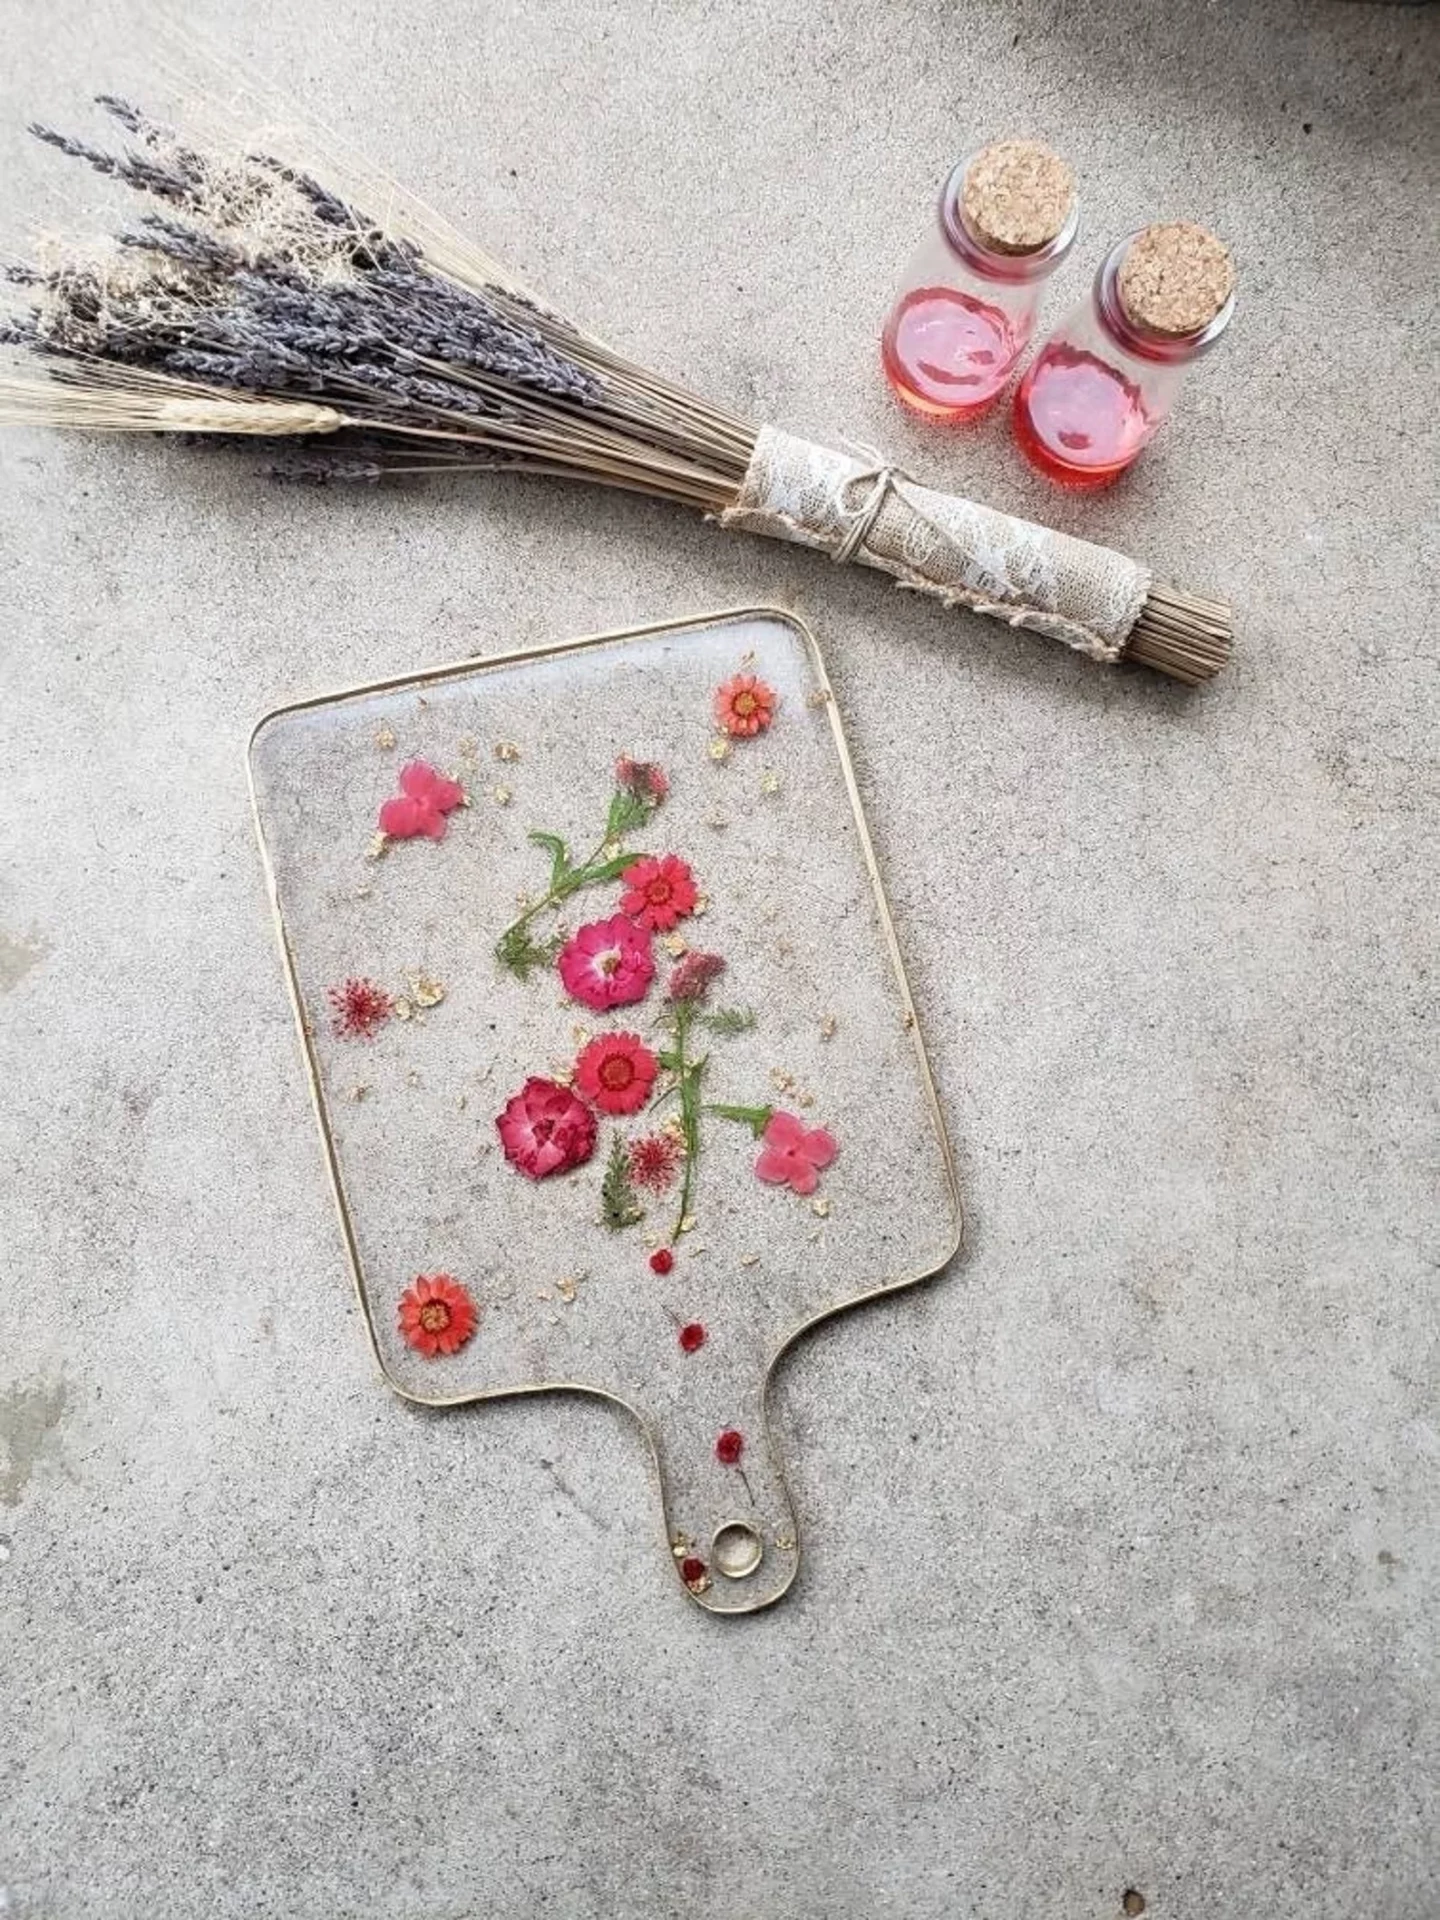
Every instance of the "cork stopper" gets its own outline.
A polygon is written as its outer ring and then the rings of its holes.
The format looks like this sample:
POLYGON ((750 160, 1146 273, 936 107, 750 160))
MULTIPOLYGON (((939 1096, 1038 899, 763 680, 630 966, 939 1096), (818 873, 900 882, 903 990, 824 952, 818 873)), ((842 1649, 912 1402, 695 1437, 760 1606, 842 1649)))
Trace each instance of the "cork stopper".
POLYGON ((1075 201, 1075 180, 1072 170, 1059 156, 1037 141, 1015 139, 996 142, 984 148, 967 169, 961 197, 964 217, 974 233, 993 251, 1017 255, 1032 253, 1052 242, 1065 226, 1075 201))
POLYGON ((1125 313, 1135 325, 1156 334, 1177 337, 1198 333, 1214 319, 1234 291, 1236 276, 1229 250, 1209 231, 1193 223, 1177 222, 1148 226, 1130 243, 1118 272, 1118 295, 1125 313))

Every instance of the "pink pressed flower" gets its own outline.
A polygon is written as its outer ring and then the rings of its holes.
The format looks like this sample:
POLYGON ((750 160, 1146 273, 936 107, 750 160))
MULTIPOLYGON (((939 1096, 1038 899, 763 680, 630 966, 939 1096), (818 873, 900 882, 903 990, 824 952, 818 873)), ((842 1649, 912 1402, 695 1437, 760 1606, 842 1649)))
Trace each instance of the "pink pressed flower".
POLYGON ((657 763, 639 762, 624 754, 616 760, 615 777, 619 786, 652 807, 658 806, 669 794, 669 781, 665 771, 657 763))
POLYGON ((744 1435, 737 1429, 731 1428, 723 1431, 718 1435, 715 1445, 715 1456, 723 1465, 734 1466, 738 1465, 744 1450, 744 1435))
POLYGON ((560 951, 557 965, 565 988, 572 996, 598 1012, 642 1000, 654 976, 655 968, 649 933, 621 914, 580 928, 560 951))
POLYGON ((830 1165, 839 1149, 834 1138, 827 1129, 808 1129, 795 1114, 777 1110, 767 1124, 762 1138, 763 1146, 755 1167, 756 1174, 763 1181, 774 1184, 786 1184, 797 1194, 808 1196, 816 1190, 819 1171, 830 1165))
POLYGON ((770 727, 778 700, 774 690, 751 673, 740 673, 715 689, 713 700, 716 722, 726 733, 737 738, 752 737, 770 727))
POLYGON ((655 1056, 634 1033, 607 1033, 594 1038, 582 1049, 575 1063, 574 1081, 580 1094, 603 1113, 612 1115, 633 1114, 643 1107, 654 1085, 659 1066, 655 1056))
POLYGON ((705 1000, 710 986, 725 972, 726 963, 720 955, 692 950, 684 956, 672 971, 667 993, 672 1001, 700 1004, 705 1000))
POLYGON ((537 1180, 572 1169, 590 1159, 596 1141, 596 1121, 592 1111, 567 1088, 546 1078, 530 1077, 497 1117, 496 1124, 506 1158, 529 1178, 537 1180))
POLYGON ((460 784, 441 775, 428 763, 417 761, 405 765, 399 776, 400 794, 386 801, 380 809, 378 823, 380 831, 390 838, 403 839, 425 835, 438 841, 446 832, 446 816, 464 801, 464 791, 460 784))
POLYGON ((621 910, 640 926, 652 932, 667 932, 695 909, 699 896, 691 869, 685 861, 674 855, 665 855, 659 858, 642 857, 620 874, 625 890, 621 902, 621 910))

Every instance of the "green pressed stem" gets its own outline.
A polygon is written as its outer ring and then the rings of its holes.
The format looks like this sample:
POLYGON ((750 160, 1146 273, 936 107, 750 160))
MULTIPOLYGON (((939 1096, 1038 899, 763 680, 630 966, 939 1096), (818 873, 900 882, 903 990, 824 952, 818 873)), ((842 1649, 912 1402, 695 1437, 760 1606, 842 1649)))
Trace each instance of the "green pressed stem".
POLYGON ((690 1007, 684 1002, 678 1002, 675 1011, 675 1047, 676 1077, 681 1106, 681 1119, 685 1150, 684 1173, 676 1223, 671 1236, 672 1245, 679 1238, 684 1222, 689 1216, 700 1144, 699 1118, 700 1114, 699 1083, 706 1061, 704 1057, 693 1063, 688 1061, 686 1051, 690 1022, 690 1007))

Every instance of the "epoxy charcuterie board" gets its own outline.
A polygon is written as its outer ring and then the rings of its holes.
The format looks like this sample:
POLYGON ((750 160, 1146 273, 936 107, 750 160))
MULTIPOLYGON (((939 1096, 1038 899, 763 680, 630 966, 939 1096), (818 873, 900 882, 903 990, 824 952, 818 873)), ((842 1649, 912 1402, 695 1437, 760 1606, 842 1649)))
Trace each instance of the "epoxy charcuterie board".
POLYGON ((669 1555, 684 1590, 712 1612, 753 1612, 783 1595, 798 1567, 800 1530, 765 1420, 766 1383, 776 1357, 801 1328, 847 1304, 934 1274, 956 1250, 960 1217, 951 1160, 825 669, 811 635, 787 614, 758 610, 556 645, 290 706, 260 723, 250 750, 256 814, 321 1128, 366 1323, 385 1379, 405 1398, 442 1406, 555 1386, 591 1390, 625 1404, 642 1424, 657 1457, 669 1555))

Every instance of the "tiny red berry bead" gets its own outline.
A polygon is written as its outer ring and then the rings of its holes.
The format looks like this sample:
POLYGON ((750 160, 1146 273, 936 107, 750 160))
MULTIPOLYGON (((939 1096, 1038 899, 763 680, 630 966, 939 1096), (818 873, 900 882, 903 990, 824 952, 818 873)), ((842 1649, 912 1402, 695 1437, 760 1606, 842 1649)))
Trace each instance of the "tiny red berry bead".
POLYGON ((693 1556, 688 1556, 682 1560, 680 1567, 681 1576, 687 1586, 696 1586, 706 1578, 707 1566, 703 1559, 693 1556))
POLYGON ((672 1251, 667 1247, 661 1247, 651 1254, 649 1264, 652 1271, 658 1275, 666 1275, 673 1269, 674 1259, 672 1251))
POLYGON ((728 1429, 720 1432, 715 1445, 716 1458, 724 1465, 733 1466, 739 1463, 744 1447, 744 1438, 741 1432, 735 1429, 728 1429))
POLYGON ((701 1323, 691 1322, 684 1325, 679 1329, 678 1338, 681 1349, 687 1354, 697 1352, 705 1343, 707 1336, 705 1327, 701 1323))

